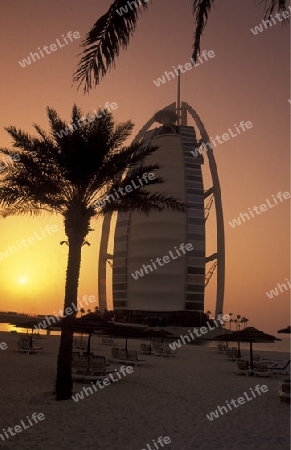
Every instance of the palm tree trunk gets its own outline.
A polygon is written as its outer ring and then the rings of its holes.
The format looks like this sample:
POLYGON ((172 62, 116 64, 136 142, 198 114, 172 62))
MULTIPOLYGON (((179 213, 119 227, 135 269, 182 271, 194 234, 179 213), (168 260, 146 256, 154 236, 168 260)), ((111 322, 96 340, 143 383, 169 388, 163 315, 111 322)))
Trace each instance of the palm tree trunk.
POLYGON ((62 324, 62 329, 58 356, 57 369, 56 392, 56 400, 65 400, 71 398, 73 386, 71 373, 72 353, 73 343, 74 321, 76 316, 77 304, 77 298, 79 278, 81 259, 81 250, 83 242, 83 234, 82 236, 74 234, 75 235, 69 237, 69 248, 67 268, 64 307, 64 314, 66 314, 66 308, 71 308, 73 312, 63 319, 62 324))

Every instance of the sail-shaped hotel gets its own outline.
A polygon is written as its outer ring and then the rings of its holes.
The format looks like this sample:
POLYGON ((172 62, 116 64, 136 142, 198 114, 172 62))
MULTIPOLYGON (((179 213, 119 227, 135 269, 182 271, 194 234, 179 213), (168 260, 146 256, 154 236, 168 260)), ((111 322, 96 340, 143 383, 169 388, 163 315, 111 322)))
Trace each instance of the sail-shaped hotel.
MULTIPOLYGON (((158 191, 179 199, 188 205, 185 213, 169 211, 153 212, 146 216, 136 212, 118 213, 114 237, 113 268, 113 307, 117 317, 130 321, 137 317, 144 318, 162 316, 167 324, 172 314, 203 313, 205 288, 215 268, 217 269, 216 315, 223 311, 224 279, 224 230, 220 186, 214 157, 207 132, 198 114, 185 102, 180 103, 178 93, 178 101, 168 106, 153 116, 136 136, 135 141, 159 148, 146 159, 146 164, 160 164, 160 169, 155 173, 163 178, 164 183, 146 187, 151 192, 158 191), (216 212, 217 250, 207 257, 205 251, 207 206, 213 199, 216 212), (203 184, 202 167, 207 154, 213 185, 206 191, 203 184), (193 118, 194 126, 187 126, 188 115, 193 118), (213 263, 207 272, 207 263, 213 263)), ((107 252, 108 238, 110 227, 110 217, 106 217, 103 226, 99 259, 99 298, 101 311, 106 307, 106 263, 110 257, 107 252)))

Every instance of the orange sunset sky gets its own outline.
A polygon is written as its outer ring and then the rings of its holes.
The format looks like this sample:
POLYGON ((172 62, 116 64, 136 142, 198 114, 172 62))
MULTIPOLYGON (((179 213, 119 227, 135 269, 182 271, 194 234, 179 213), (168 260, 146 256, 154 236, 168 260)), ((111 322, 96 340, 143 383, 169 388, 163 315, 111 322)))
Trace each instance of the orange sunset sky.
MULTIPOLYGON (((285 201, 233 229, 228 222, 257 205, 264 203, 279 192, 290 191, 290 64, 290 25, 283 26, 279 23, 255 35, 249 30, 262 22, 264 12, 263 5, 256 6, 252 0, 224 0, 214 9, 202 41, 202 49, 215 51, 215 57, 182 75, 182 99, 188 102, 201 116, 210 136, 221 135, 242 121, 252 121, 252 128, 215 148, 223 200, 226 240, 226 282, 224 312, 243 315, 250 319, 249 324, 273 333, 289 324, 290 289, 270 300, 265 293, 290 278, 290 199, 285 201)), ((131 118, 135 124, 133 137, 155 112, 176 100, 176 80, 168 81, 164 86, 156 87, 153 81, 180 64, 185 65, 191 58, 194 27, 191 12, 191 2, 184 0, 154 0, 142 16, 128 50, 120 54, 116 66, 96 88, 86 95, 72 83, 72 74, 77 65, 81 39, 94 23, 109 7, 110 0, 56 1, 27 0, 23 2, 0 2, 0 17, 1 98, 0 107, 0 146, 9 148, 12 142, 3 127, 13 125, 33 134, 32 124, 36 122, 47 130, 46 105, 53 107, 69 122, 72 105, 76 102, 86 114, 109 102, 116 102, 118 107, 113 115, 118 123, 131 118), (50 46, 69 31, 78 31, 82 37, 24 68, 18 62, 45 45, 50 46)), ((68 247, 59 243, 65 239, 61 217, 44 216, 40 218, 19 217, 0 219, 0 252, 38 233, 43 238, 14 254, 0 259, 0 310, 47 314, 60 310, 63 305, 65 275, 68 247), (47 224, 58 226, 58 230, 48 235, 43 230, 47 224)), ((91 246, 83 247, 79 295, 95 295, 97 300, 91 307, 98 306, 97 277, 98 253, 101 223, 94 220, 91 226, 96 230, 87 236, 91 246)), ((214 209, 207 224, 207 254, 215 251, 214 209)), ((215 311, 215 276, 206 290, 205 310, 215 311)), ((205 171, 205 189, 210 188, 210 183, 206 158, 205 171)))

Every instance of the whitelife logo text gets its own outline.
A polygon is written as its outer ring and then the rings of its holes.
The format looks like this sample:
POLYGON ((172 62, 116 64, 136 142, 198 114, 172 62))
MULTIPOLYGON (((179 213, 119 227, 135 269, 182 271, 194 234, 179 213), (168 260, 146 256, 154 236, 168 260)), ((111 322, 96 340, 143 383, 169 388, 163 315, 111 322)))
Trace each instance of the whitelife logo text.
POLYGON ((42 413, 38 413, 34 412, 30 419, 27 415, 26 417, 28 424, 26 424, 24 420, 20 420, 20 425, 17 425, 13 427, 8 427, 5 431, 4 427, 3 430, 1 434, 0 433, 0 438, 4 441, 9 438, 12 437, 26 429, 33 426, 39 422, 45 419, 45 415, 42 413))
POLYGON ((174 72, 172 71, 169 72, 165 71, 163 76, 153 81, 154 84, 158 87, 159 87, 164 84, 168 81, 170 81, 179 75, 179 70, 182 74, 186 72, 193 69, 193 67, 197 67, 210 59, 215 57, 215 52, 212 50, 208 51, 208 53, 205 49, 198 58, 196 64, 193 58, 191 58, 191 62, 187 62, 186 64, 182 65, 178 65, 178 67, 173 66, 174 72), (202 58, 202 56, 204 58, 204 62, 202 58), (182 69, 185 68, 185 70, 182 69))
POLYGON ((73 32, 69 31, 66 37, 62 34, 63 42, 63 46, 59 39, 55 39, 57 44, 53 43, 49 46, 45 46, 41 49, 42 48, 38 47, 39 52, 33 53, 31 52, 29 56, 21 61, 17 61, 23 69, 24 68, 37 60, 39 60, 47 55, 48 55, 57 50, 60 48, 64 47, 74 40, 75 39, 79 39, 81 34, 77 31, 73 32), (70 41, 69 43, 67 39, 66 40, 67 37, 70 41), (49 47, 50 51, 48 49, 49 47), (34 58, 37 57, 37 59, 34 58))
POLYGON ((207 321, 206 323, 207 327, 205 326, 201 327, 198 329, 194 328, 191 333, 191 330, 188 330, 190 337, 187 335, 180 335, 180 339, 169 344, 170 350, 174 351, 179 348, 183 345, 185 345, 190 342, 195 340, 193 333, 198 337, 216 329, 217 328, 221 327, 224 323, 229 321, 230 317, 228 314, 223 315, 223 317, 221 313, 217 317, 217 319, 213 319, 215 326, 211 328, 211 324, 207 321))
POLYGON ((259 207, 255 206, 251 209, 252 208, 248 208, 249 213, 240 213, 240 215, 236 218, 238 219, 232 219, 234 220, 228 222, 231 226, 233 228, 242 224, 242 220, 244 222, 247 220, 245 219, 250 220, 250 218, 254 218, 255 216, 252 211, 253 211, 258 215, 278 205, 279 204, 278 199, 281 203, 285 200, 289 199, 291 194, 287 191, 283 193, 281 191, 276 194, 276 197, 272 194, 273 204, 268 200, 270 199, 266 199, 266 203, 261 204, 259 207))
POLYGON ((148 270, 149 268, 151 273, 152 271, 158 269, 158 268, 155 262, 161 267, 175 259, 182 256, 180 252, 180 251, 185 255, 187 250, 188 251, 192 251, 193 247, 191 243, 187 243, 186 246, 183 242, 178 249, 175 245, 174 249, 175 248, 176 255, 171 252, 173 251, 169 251, 169 255, 170 256, 166 255, 161 258, 157 257, 155 260, 151 259, 151 264, 147 265, 143 264, 142 268, 139 268, 141 269, 134 272, 136 273, 131 273, 132 277, 136 280, 139 278, 143 277, 144 275, 149 273, 148 270))
POLYGON ((58 226, 54 224, 50 225, 48 225, 50 224, 46 225, 44 231, 41 227, 40 230, 40 234, 36 231, 35 231, 33 236, 31 236, 26 239, 21 239, 20 242, 16 239, 16 245, 8 246, 6 250, 0 252, 0 261, 4 259, 2 258, 7 258, 15 253, 17 253, 25 248, 29 247, 29 245, 32 245, 39 241, 43 240, 45 237, 50 236, 52 232, 57 232, 58 230, 58 226))
MULTIPOLYGON (((213 412, 212 412, 208 415, 207 413, 206 418, 207 416, 208 420, 212 421, 217 418, 219 418, 219 414, 224 416, 224 412, 227 413, 233 409, 230 404, 230 403, 236 408, 237 408, 241 405, 245 404, 247 399, 248 402, 253 400, 253 399, 257 397, 257 396, 251 387, 250 389, 252 397, 249 397, 247 392, 243 393, 244 397, 240 397, 236 400, 232 399, 229 403, 226 399, 226 402, 227 406, 217 406, 217 409, 213 412), (237 402, 238 404, 235 403, 237 402)), ((269 392, 268 391, 268 387, 265 385, 256 385, 255 390, 259 396, 263 393, 269 392)))
POLYGON ((287 286, 286 284, 285 283, 279 284, 281 283, 277 283, 277 287, 273 289, 268 292, 266 292, 266 295, 271 299, 275 296, 279 295, 278 287, 281 293, 283 293, 284 292, 282 288, 283 286, 286 292, 287 291, 289 286, 289 289, 291 289, 291 280, 288 280, 286 277, 285 279, 287 282, 287 286))
POLYGON ((140 179, 139 175, 136 180, 130 180, 132 182, 124 187, 120 187, 116 190, 117 189, 113 189, 112 193, 108 194, 104 194, 104 196, 95 203, 94 206, 95 208, 100 207, 102 207, 106 205, 106 203, 111 203, 111 200, 116 201, 114 200, 120 199, 120 194, 126 197, 127 193, 131 193, 133 190, 138 189, 148 184, 148 183, 156 178, 155 174, 152 172, 148 172, 150 173, 144 173, 140 179), (135 181, 138 183, 136 186, 135 181), (119 194, 117 192, 118 190, 119 194))
POLYGON ((217 144, 222 144, 232 138, 236 137, 249 129, 253 128, 253 125, 251 121, 246 121, 248 122, 241 121, 239 125, 235 124, 234 123, 235 131, 230 128, 228 129, 228 133, 223 133, 221 136, 217 134, 215 138, 210 137, 211 142, 204 143, 201 143, 201 145, 190 152, 194 157, 197 157, 202 154, 205 149, 206 152, 210 149, 217 147, 217 144), (236 131, 237 133, 234 132, 236 131))

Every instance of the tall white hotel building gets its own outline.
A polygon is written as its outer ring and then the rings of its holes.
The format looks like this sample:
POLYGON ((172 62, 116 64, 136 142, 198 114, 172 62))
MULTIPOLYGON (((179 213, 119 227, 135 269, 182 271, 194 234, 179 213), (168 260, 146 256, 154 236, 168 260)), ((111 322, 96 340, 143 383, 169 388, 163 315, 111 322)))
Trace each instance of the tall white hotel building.
MULTIPOLYGON (((188 104, 183 102, 181 107, 178 102, 167 107, 155 115, 143 128, 134 141, 159 148, 145 160, 145 164, 159 164, 161 168, 154 173, 163 178, 164 183, 145 187, 151 192, 157 191, 175 197, 188 205, 186 212, 165 211, 160 213, 152 212, 147 216, 134 212, 118 214, 114 238, 113 267, 113 305, 115 312, 119 317, 126 316, 130 319, 134 315, 147 317, 152 314, 154 316, 166 316, 171 313, 196 312, 201 314, 204 310, 204 300, 206 268, 206 261, 217 260, 217 286, 216 313, 222 312, 223 306, 224 276, 224 235, 220 188, 212 148, 196 156, 190 152, 200 147, 203 142, 209 142, 209 137, 198 115, 188 104), (207 258, 205 252, 205 200, 212 195, 214 196, 217 228, 217 252, 207 258), (177 255, 175 248, 183 244, 191 243, 194 249, 185 253, 161 267, 157 264, 155 270, 151 262, 168 254, 172 250, 173 255, 177 255), (205 193, 202 175, 202 165, 207 152, 213 182, 213 186, 205 193), (187 126, 187 113, 191 115, 195 122, 200 135, 198 140, 194 126, 187 126), (143 267, 144 275, 136 279, 131 275, 143 267), (149 130, 158 121, 160 126, 149 130)), ((104 310, 106 290, 105 286, 106 258, 100 257, 99 286, 100 307, 104 310)), ((104 225, 100 251, 106 254, 106 248, 109 230, 109 223, 104 225)))

